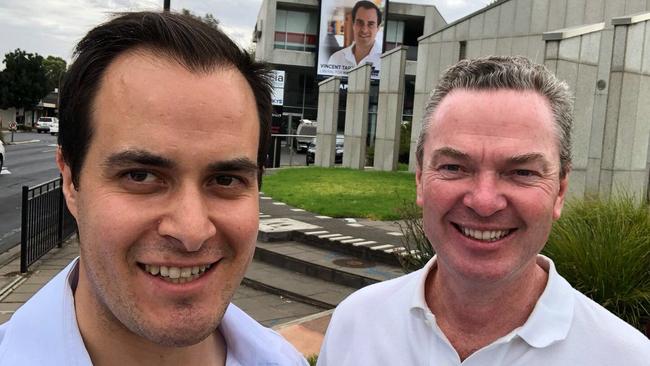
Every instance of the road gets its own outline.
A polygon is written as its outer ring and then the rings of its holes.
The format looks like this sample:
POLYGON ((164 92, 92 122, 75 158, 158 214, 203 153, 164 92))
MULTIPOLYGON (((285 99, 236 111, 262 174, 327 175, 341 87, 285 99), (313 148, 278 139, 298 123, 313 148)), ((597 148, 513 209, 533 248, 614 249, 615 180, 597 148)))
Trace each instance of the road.
MULTIPOLYGON (((22 185, 33 186, 54 178, 58 177, 58 170, 55 163, 56 137, 48 134, 40 134, 28 132, 14 134, 14 141, 20 143, 15 145, 6 145, 6 160, 0 176, 0 253, 6 251, 20 242, 21 206, 22 185)), ((5 141, 11 141, 10 135, 5 135, 5 141)))

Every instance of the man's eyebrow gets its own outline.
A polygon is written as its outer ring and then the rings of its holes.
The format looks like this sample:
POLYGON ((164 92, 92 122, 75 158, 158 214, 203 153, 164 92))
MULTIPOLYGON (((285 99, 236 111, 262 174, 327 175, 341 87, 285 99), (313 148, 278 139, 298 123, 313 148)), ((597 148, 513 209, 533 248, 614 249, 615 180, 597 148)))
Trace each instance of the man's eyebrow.
POLYGON ((512 165, 523 164, 538 162, 542 164, 542 170, 546 173, 549 169, 549 163, 543 154, 539 153, 527 153, 525 154, 517 155, 513 156, 508 159, 508 163, 512 165))
POLYGON ((433 152, 431 162, 434 166, 438 159, 445 157, 457 160, 467 161, 471 160, 470 156, 466 153, 450 147, 444 147, 437 149, 433 152))
POLYGON ((108 156, 104 161, 102 165, 110 168, 116 166, 128 166, 134 164, 152 166, 170 169, 175 167, 176 165, 172 160, 152 153, 145 150, 129 149, 108 156))
POLYGON ((248 158, 244 157, 227 160, 215 162, 208 165, 208 171, 221 172, 235 171, 245 173, 257 173, 259 168, 255 162, 248 158))

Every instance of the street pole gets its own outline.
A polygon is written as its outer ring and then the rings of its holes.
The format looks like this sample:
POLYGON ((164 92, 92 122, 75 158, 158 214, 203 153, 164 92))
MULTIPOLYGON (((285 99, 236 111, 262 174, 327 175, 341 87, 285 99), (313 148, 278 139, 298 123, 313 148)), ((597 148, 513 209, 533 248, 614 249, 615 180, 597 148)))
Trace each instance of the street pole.
POLYGON ((164 0, 164 11, 169 12, 170 10, 170 1, 172 0, 164 0))

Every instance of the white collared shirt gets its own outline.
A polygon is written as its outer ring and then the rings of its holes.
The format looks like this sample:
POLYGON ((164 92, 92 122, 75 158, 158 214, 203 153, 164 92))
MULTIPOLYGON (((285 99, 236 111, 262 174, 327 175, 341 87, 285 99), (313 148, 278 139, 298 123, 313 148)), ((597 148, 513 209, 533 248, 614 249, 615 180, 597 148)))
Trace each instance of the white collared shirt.
POLYGON ((375 365, 433 365, 437 366, 456 365, 515 365, 535 366, 614 365, 637 366, 650 364, 650 341, 641 333, 571 287, 567 281, 558 274, 552 261, 540 255, 537 263, 549 273, 548 281, 545 289, 528 319, 522 326, 472 354, 462 362, 457 353, 438 326, 435 317, 426 305, 424 287, 428 272, 435 264, 435 257, 422 269, 401 277, 363 288, 352 295, 339 305, 332 317, 318 360, 318 366, 375 365))
MULTIPOLYGON (((72 287, 77 278, 78 257, 37 293, 15 313, 9 321, 0 326, 0 366, 38 365, 87 366, 93 364, 85 347, 77 325, 72 287)), ((303 357, 285 340, 277 333, 262 326, 231 303, 225 313, 219 326, 227 345, 227 355, 226 366, 303 366, 307 364, 303 357)))
POLYGON ((342 65, 348 69, 360 65, 367 63, 372 63, 375 70, 380 70, 381 42, 375 41, 369 54, 357 63, 353 51, 355 43, 332 54, 329 59, 328 64, 337 65, 342 65))

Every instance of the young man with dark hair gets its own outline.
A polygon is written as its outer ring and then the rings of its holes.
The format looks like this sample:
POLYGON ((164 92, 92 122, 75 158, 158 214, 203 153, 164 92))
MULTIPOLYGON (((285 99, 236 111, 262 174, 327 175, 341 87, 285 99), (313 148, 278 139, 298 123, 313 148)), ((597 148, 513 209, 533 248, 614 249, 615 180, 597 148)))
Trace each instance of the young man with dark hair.
POLYGON ((219 30, 185 15, 143 12, 124 14, 90 31, 77 45, 74 62, 66 76, 61 98, 61 123, 57 161, 62 174, 65 199, 78 224, 80 256, 17 311, 9 322, 0 327, 0 364, 7 365, 181 365, 305 365, 305 361, 291 345, 274 332, 259 325, 230 302, 254 253, 258 224, 258 195, 271 113, 269 77, 263 65, 256 63, 219 30))
POLYGON ((356 2, 352 10, 353 29, 354 41, 350 46, 336 52, 330 56, 328 63, 342 66, 352 67, 366 63, 372 63, 378 70, 379 66, 382 47, 381 41, 377 42, 375 39, 380 27, 382 20, 382 14, 379 8, 371 1, 364 0, 356 2))

